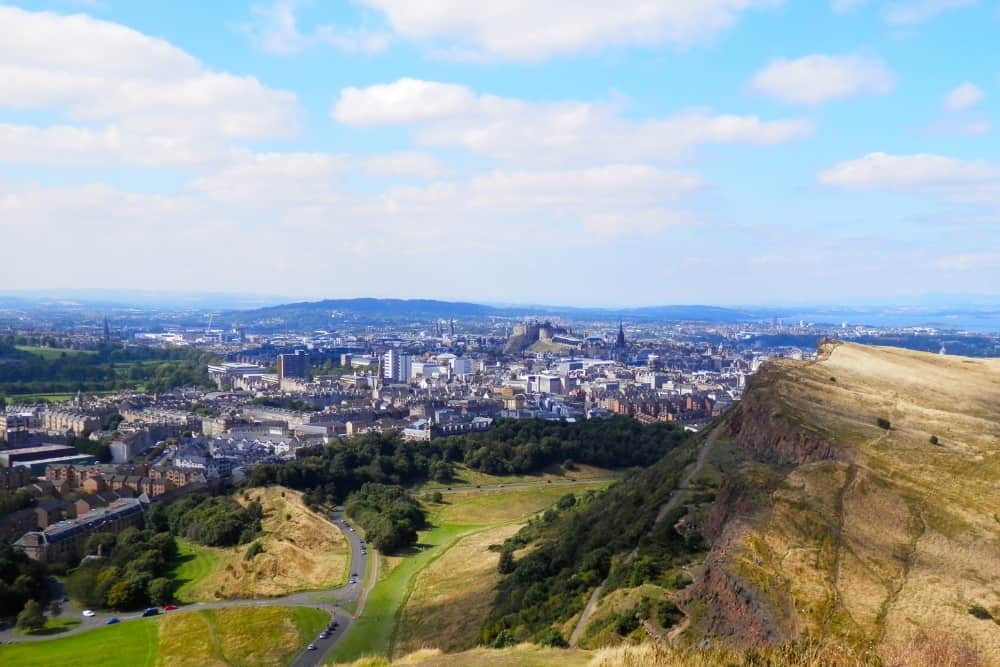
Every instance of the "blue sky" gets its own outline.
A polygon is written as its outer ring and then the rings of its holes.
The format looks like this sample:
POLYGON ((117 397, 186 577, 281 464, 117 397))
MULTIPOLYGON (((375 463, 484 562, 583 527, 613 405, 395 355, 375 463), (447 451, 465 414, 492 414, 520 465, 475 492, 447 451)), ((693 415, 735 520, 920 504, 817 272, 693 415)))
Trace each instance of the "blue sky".
POLYGON ((0 264, 0 284, 9 289, 84 287, 256 292, 303 297, 385 296, 604 305, 683 303, 743 304, 912 302, 929 295, 1000 295, 1000 47, 1000 5, 994 0, 704 0, 698 1, 509 0, 494 7, 460 0, 394 0, 135 3, 110 0, 0 3, 0 229, 11 249, 0 264))

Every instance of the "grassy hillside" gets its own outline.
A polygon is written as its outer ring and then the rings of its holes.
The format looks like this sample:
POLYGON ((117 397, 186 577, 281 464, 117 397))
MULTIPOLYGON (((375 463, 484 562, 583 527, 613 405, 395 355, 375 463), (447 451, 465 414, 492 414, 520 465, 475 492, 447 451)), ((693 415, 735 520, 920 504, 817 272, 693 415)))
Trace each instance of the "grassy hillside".
POLYGON ((234 665, 285 665, 328 621, 326 613, 310 608, 248 607, 194 612, 180 612, 172 615, 125 622, 64 638, 38 642, 0 646, 0 663, 8 667, 63 667, 67 665, 82 667, 160 667, 234 665))
POLYGON ((530 488, 468 490, 446 494, 442 504, 425 503, 429 524, 428 530, 421 531, 417 546, 398 556, 379 558, 378 580, 356 625, 333 654, 337 660, 349 662, 365 655, 390 655, 425 646, 455 650, 475 646, 488 611, 498 554, 488 549, 490 545, 499 543, 536 513, 546 509, 567 493, 584 493, 606 487, 608 481, 594 481, 569 488, 559 485, 537 484, 530 488))
POLYGON ((1000 360, 971 359, 849 344, 826 344, 817 363, 778 361, 767 364, 756 377, 740 406, 718 433, 731 439, 739 461, 730 470, 705 529, 714 544, 699 580, 688 596, 693 621, 686 634, 689 638, 714 637, 733 643, 756 643, 808 637, 836 638, 848 646, 892 646, 909 641, 919 632, 934 630, 967 642, 985 656, 1000 656, 1000 628, 989 616, 1000 616, 1000 385, 1000 360))
POLYGON ((257 498, 264 507, 263 536, 257 539, 264 551, 248 560, 246 556, 249 545, 227 548, 210 548, 179 540, 180 554, 174 576, 180 584, 177 594, 178 600, 197 601, 258 596, 278 596, 297 591, 334 587, 346 579, 349 555, 345 538, 337 528, 322 516, 304 506, 301 492, 278 487, 248 490, 246 497, 237 494, 237 500, 244 504, 257 498))

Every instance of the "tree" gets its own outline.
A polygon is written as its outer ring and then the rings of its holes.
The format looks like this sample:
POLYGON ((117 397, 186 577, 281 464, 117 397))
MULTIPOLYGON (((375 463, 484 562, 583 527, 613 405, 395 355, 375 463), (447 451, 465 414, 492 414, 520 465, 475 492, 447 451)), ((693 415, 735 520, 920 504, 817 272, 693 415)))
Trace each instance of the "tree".
POLYGON ((503 574, 508 574, 514 571, 515 567, 512 549, 503 549, 500 554, 498 565, 498 573, 503 574))
POLYGON ((30 600, 25 603, 24 607, 17 617, 15 626, 19 629, 27 631, 35 631, 44 628, 46 621, 40 604, 34 600, 30 600))
POLYGON ((139 596, 133 583, 128 580, 120 580, 113 584, 107 592, 107 605, 114 609, 125 609, 138 606, 139 596))
POLYGON ((151 580, 147 587, 147 594, 150 602, 155 605, 160 606, 167 604, 172 600, 173 585, 170 579, 160 577, 151 580))

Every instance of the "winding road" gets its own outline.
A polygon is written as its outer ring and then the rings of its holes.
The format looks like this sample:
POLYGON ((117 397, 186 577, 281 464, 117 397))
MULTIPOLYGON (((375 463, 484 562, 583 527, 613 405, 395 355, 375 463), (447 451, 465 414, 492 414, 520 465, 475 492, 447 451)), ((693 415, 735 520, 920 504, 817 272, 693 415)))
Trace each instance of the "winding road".
MULTIPOLYGON (((249 599, 238 599, 197 603, 180 606, 176 611, 164 612, 160 614, 178 614, 206 609, 220 609, 238 607, 269 606, 308 606, 327 612, 339 626, 324 639, 315 638, 310 641, 316 646, 315 650, 304 649, 290 664, 294 667, 311 667, 324 664, 334 649, 349 631, 357 617, 362 613, 367 594, 377 575, 377 567, 373 567, 369 574, 370 582, 366 582, 368 554, 363 549, 363 542, 355 530, 347 524, 340 512, 332 512, 328 517, 344 534, 350 546, 350 574, 346 584, 330 590, 301 592, 280 597, 249 599), (342 607, 356 602, 354 615, 350 614, 342 607)), ((142 618, 141 613, 120 614, 111 612, 98 612, 92 617, 80 617, 80 624, 55 636, 17 635, 12 627, 0 632, 0 643, 46 641, 104 627, 113 616, 121 622, 133 622, 142 618)), ((53 599, 60 599, 62 592, 60 587, 53 599)))

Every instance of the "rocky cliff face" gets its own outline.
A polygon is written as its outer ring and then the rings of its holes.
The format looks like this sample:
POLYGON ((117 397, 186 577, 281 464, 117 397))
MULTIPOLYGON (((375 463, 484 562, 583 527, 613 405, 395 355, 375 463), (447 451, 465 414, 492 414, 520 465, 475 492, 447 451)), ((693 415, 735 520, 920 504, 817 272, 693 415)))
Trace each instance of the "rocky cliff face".
POLYGON ((773 404, 766 404, 759 395, 759 391, 751 390, 742 400, 727 424, 728 433, 741 451, 751 460, 779 466, 795 465, 824 460, 844 460, 848 457, 847 453, 817 434, 781 416, 773 404))
POLYGON ((732 472, 725 478, 702 525, 703 535, 714 546, 702 573, 686 594, 687 600, 705 605, 700 630, 706 638, 738 646, 747 646, 777 643, 795 637, 797 633, 793 603, 786 591, 773 587, 767 590, 741 576, 737 560, 751 558, 740 550, 756 517, 765 516, 771 509, 771 493, 795 466, 825 460, 845 460, 849 454, 817 433, 780 414, 779 407, 766 396, 767 387, 762 384, 750 390, 726 421, 717 427, 734 445, 738 455, 744 462, 755 464, 756 475, 750 477, 732 472))

